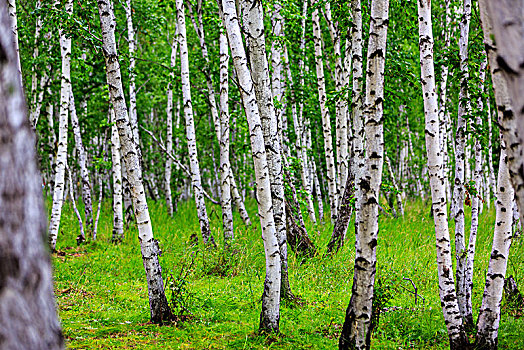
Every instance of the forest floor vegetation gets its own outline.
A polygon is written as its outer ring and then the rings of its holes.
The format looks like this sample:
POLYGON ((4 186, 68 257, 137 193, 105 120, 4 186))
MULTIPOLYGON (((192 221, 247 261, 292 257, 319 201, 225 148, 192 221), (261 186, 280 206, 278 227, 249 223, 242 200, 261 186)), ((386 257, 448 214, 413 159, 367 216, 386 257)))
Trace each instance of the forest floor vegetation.
MULTIPOLYGON (((318 249, 315 257, 303 261, 290 252, 290 281, 293 292, 299 299, 294 302, 284 302, 281 308, 280 326, 281 334, 276 336, 257 336, 265 261, 255 202, 246 203, 254 224, 247 229, 235 212, 235 241, 229 249, 208 250, 200 243, 194 246, 190 235, 200 232, 193 202, 180 203, 178 211, 171 219, 163 203, 150 203, 154 234, 162 250, 161 262, 167 297, 180 322, 159 326, 150 323, 146 280, 135 225, 129 227, 121 244, 111 244, 112 226, 112 204, 107 200, 103 205, 99 226, 98 240, 77 247, 78 222, 69 202, 64 205, 57 250, 53 255, 56 296, 67 347, 74 349, 336 349, 351 291, 354 259, 354 229, 351 221, 347 243, 337 255, 328 256, 323 255, 332 230, 327 214, 323 224, 307 224, 308 232, 318 249)), ((407 204, 405 217, 396 219, 381 215, 378 250, 377 299, 383 311, 372 339, 372 349, 446 349, 448 345, 447 333, 440 306, 435 251, 435 233, 428 203, 416 202, 407 204), (414 285, 418 294, 415 304, 414 285)), ((492 242, 495 214, 493 206, 491 210, 485 209, 480 218, 474 276, 473 307, 477 314, 480 307, 492 242)), ((524 318, 521 311, 503 301, 499 338, 499 349, 524 349, 524 318)), ((513 275, 520 289, 524 290, 524 236, 513 239, 508 266, 508 275, 513 275)), ((222 247, 220 207, 208 204, 213 234, 222 247)), ((469 229, 469 212, 465 217, 469 229)), ((450 221, 451 234, 455 225, 450 221)))

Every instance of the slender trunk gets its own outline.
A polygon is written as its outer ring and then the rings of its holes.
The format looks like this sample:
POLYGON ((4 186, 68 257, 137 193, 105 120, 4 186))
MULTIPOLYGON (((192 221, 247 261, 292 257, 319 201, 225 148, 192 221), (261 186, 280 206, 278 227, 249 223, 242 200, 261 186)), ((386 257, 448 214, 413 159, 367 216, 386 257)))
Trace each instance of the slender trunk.
POLYGON ((1 260, 0 327, 1 348, 6 349, 41 349, 52 350, 64 348, 64 339, 58 318, 53 293, 52 265, 43 241, 46 230, 46 217, 42 192, 42 181, 39 173, 35 149, 36 139, 29 122, 17 64, 17 52, 14 46, 6 1, 1 1, 0 6, 0 99, 0 170, 0 223, 1 260))
POLYGON ((91 183, 87 166, 87 155, 82 141, 80 128, 78 118, 76 111, 75 101, 73 92, 71 87, 70 96, 69 108, 71 116, 71 124, 75 140, 75 145, 78 152, 78 163, 80 167, 80 173, 82 181, 82 197, 84 205, 84 210, 87 234, 92 234, 93 228, 93 213, 91 191, 91 183))
POLYGON ((488 134, 488 165, 487 163, 488 171, 486 177, 488 184, 488 192, 487 190, 488 195, 486 199, 488 208, 490 208, 491 202, 491 192, 495 196, 497 186, 495 180, 494 168, 493 163, 492 138, 492 125, 491 106, 489 96, 486 99, 487 108, 488 108, 487 114, 488 134))
POLYGON ((374 295, 374 286, 377 260, 376 255, 376 250, 378 235, 378 207, 380 188, 382 177, 384 146, 383 116, 384 76, 389 5, 389 0, 373 0, 371 4, 370 25, 367 60, 366 77, 366 93, 364 113, 365 120, 366 152, 367 157, 363 175, 356 184, 362 194, 356 249, 352 294, 339 342, 339 349, 347 349, 351 347, 357 349, 370 349, 371 334, 375 325, 372 319, 372 306, 374 295))
POLYGON ((76 205, 73 182, 70 169, 71 168, 67 167, 66 168, 68 174, 69 186, 69 194, 73 207, 74 212, 77 217, 79 224, 79 229, 80 233, 77 237, 77 244, 80 244, 86 240, 85 235, 84 228, 81 216, 76 205))
POLYGON ((285 200, 281 143, 277 118, 275 111, 269 76, 269 66, 266 54, 262 3, 254 0, 242 0, 241 4, 243 15, 243 22, 247 24, 244 28, 246 35, 246 43, 249 48, 248 52, 251 71, 258 109, 260 113, 269 170, 273 208, 273 212, 279 245, 282 278, 281 289, 281 298, 292 299, 293 297, 288 283, 283 283, 288 280, 287 273, 287 245, 285 200))
POLYGON ((121 162, 120 139, 118 133, 118 129, 115 123, 115 114, 112 107, 110 112, 111 116, 111 144, 112 166, 113 188, 113 227, 112 242, 121 242, 124 236, 122 196, 122 179, 121 162))
MULTIPOLYGON (((177 50, 178 46, 177 33, 175 33, 175 39, 173 39, 171 53, 170 66, 172 70, 170 74, 170 82, 168 83, 167 100, 167 117, 166 148, 168 154, 172 152, 173 146, 172 134, 173 130, 173 91, 172 82, 174 82, 174 70, 176 63, 177 50)), ((165 190, 166 202, 169 215, 173 216, 173 202, 171 188, 172 159, 167 156, 165 168, 165 190)))
POLYGON ((385 158, 388 171, 390 175, 392 183, 394 189, 396 194, 397 208, 399 212, 400 216, 404 216, 404 208, 403 208, 401 192, 399 190, 395 176, 392 169, 389 157, 385 156, 387 157, 385 158))
MULTIPOLYGON (((66 37, 64 30, 60 28, 60 44, 62 61, 61 82, 60 109, 58 146, 56 160, 53 200, 49 230, 49 239, 51 250, 55 251, 57 238, 59 230, 65 187, 65 167, 67 163, 67 145, 68 123, 68 113, 69 107, 71 86, 70 75, 71 47, 71 38, 66 37)), ((67 0, 65 7, 65 12, 71 16, 73 9, 73 0, 67 0)))
POLYGON ((97 212, 94 224, 93 235, 93 239, 96 240, 97 236, 98 225, 101 209, 102 202, 103 196, 103 176, 101 173, 99 176, 99 192, 98 203, 97 212))
POLYGON ((262 309, 259 329, 264 332, 279 331, 280 307, 281 268, 279 244, 273 213, 273 205, 271 193, 271 184, 269 176, 269 169, 262 130, 260 114, 256 99, 254 86, 248 66, 237 13, 234 0, 223 0, 219 3, 227 33, 229 43, 244 107, 249 127, 256 182, 256 190, 266 261, 266 274, 262 299, 262 309))
MULTIPOLYGON (((355 184, 359 183, 365 166, 364 159, 364 126, 362 117, 363 107, 363 98, 362 94, 363 82, 363 64, 362 41, 362 12, 360 0, 351 0, 351 9, 353 17, 353 24, 351 28, 351 45, 352 67, 353 76, 352 77, 352 96, 351 94, 353 123, 352 124, 352 153, 353 155, 351 171, 354 177, 355 184)), ((358 224, 360 216, 361 201, 362 195, 359 186, 356 186, 355 199, 355 232, 358 237, 358 224)))
POLYGON ((151 318, 152 322, 160 323, 173 318, 165 295, 160 263, 158 258, 160 253, 158 242, 154 239, 152 227, 144 189, 137 145, 134 141, 133 132, 129 120, 124 94, 116 44, 115 33, 116 21, 111 3, 107 0, 101 0, 97 1, 100 19, 107 78, 111 100, 115 111, 115 119, 118 129, 122 153, 124 158, 132 196, 138 230, 142 256, 147 279, 151 318))
POLYGON ((338 96, 335 109, 336 115, 336 139, 337 169, 337 192, 339 195, 339 202, 343 195, 348 173, 348 107, 347 94, 341 93, 344 87, 345 74, 342 62, 341 45, 341 36, 338 22, 333 21, 331 11, 331 6, 329 2, 326 2, 324 11, 333 43, 335 66, 334 74, 335 82, 335 91, 338 96))
POLYGON ((227 38, 223 27, 221 27, 219 39, 220 55, 220 122, 221 126, 220 145, 220 176, 221 196, 222 216, 224 232, 224 238, 226 243, 230 240, 234 238, 233 227, 233 220, 231 192, 232 174, 230 167, 229 152, 230 119, 229 114, 229 89, 228 78, 229 56, 227 38))
POLYGON ((353 208, 352 200, 354 199, 354 195, 355 189, 354 180, 351 173, 350 173, 345 186, 345 190, 339 207, 339 215, 335 224, 331 238, 327 246, 327 253, 330 254, 334 249, 336 253, 344 244, 348 227, 350 221, 353 208))
POLYGON ((129 55, 129 96, 130 100, 129 109, 129 116, 131 128, 132 128, 134 141, 138 150, 139 150, 139 143, 138 120, 136 108, 137 108, 135 78, 136 80, 135 66, 136 68, 135 53, 136 44, 135 37, 135 33, 132 18, 132 9, 131 0, 126 0, 126 5, 125 7, 128 39, 129 55))
MULTIPOLYGON (((37 92, 37 82, 38 82, 35 64, 34 62, 32 67, 31 88, 31 92, 32 102, 30 110, 30 115, 29 119, 33 127, 36 131, 36 126, 39 118, 42 99, 41 101, 40 96, 44 97, 43 96, 43 85, 39 87, 42 89, 37 92), (42 95, 40 95, 40 91, 42 92, 42 95)), ((42 27, 42 20, 40 15, 37 15, 35 27, 35 39, 33 53, 33 61, 36 61, 39 55, 39 50, 38 46, 40 38, 40 34, 42 27)), ((37 11, 41 9, 42 5, 41 0, 37 0, 36 7, 37 11)), ((44 71, 41 78, 43 82, 44 77, 48 78, 47 77, 47 71, 44 71)))
POLYGON ((433 41, 431 11, 431 1, 418 1, 419 38, 422 90, 424 98, 425 129, 426 149, 428 160, 428 167, 432 199, 432 208, 435 227, 437 255, 437 265, 439 281, 439 291, 444 318, 448 331, 448 335, 451 349, 465 349, 468 344, 464 329, 454 286, 452 262, 445 192, 442 169, 443 165, 439 142, 438 106, 435 82, 433 51, 433 41))
POLYGON ((497 349, 498 343, 498 331, 501 314, 500 309, 511 241, 512 233, 512 212, 511 208, 513 201, 514 192, 510 180, 506 150, 503 139, 501 141, 501 152, 499 165, 498 180, 495 206, 496 208, 496 220, 491 255, 486 280, 482 303, 479 314, 477 324, 476 347, 479 349, 497 349))
POLYGON ((234 205, 236 206, 243 221, 246 226, 251 226, 251 222, 243 200, 241 196, 240 195, 234 175, 231 166, 230 168, 230 181, 232 200, 234 205))
POLYGON ((198 158, 196 143, 196 138, 191 97, 191 92, 189 70, 189 63, 186 34, 185 12, 182 0, 176 0, 178 31, 178 39, 180 47, 181 76, 182 80, 182 88, 187 141, 190 163, 192 182, 195 195, 195 199, 203 242, 207 245, 208 243, 212 246, 216 246, 213 235, 211 233, 202 187, 200 168, 198 158))
MULTIPOLYGON (((319 100, 320 107, 322 118, 322 125, 324 140, 324 148, 326 160, 328 189, 329 193, 331 214, 331 220, 334 224, 337 216, 338 204, 337 179, 334 156, 333 152, 332 137, 330 118, 328 109, 326 105, 327 101, 325 82, 321 36, 319 12, 318 8, 315 8, 312 13, 313 31, 313 38, 314 42, 317 80, 319 100)), ((316 5, 316 0, 314 2, 316 5)))
MULTIPOLYGON (((465 273, 464 277, 465 305, 464 322, 466 329, 473 329, 474 326, 472 300, 473 282, 473 274, 475 251, 479 220, 479 208, 481 204, 482 159, 482 147, 480 138, 476 138, 475 145, 475 160, 474 175, 473 179, 474 183, 473 193, 469 193, 472 203, 470 235, 469 240, 465 273)), ((479 74, 481 82, 480 90, 484 93, 484 80, 486 75, 487 63, 487 57, 485 57, 481 65, 479 74)), ((475 120, 476 127, 482 128, 482 119, 479 112, 475 120)), ((478 111, 483 111, 483 102, 481 97, 478 102, 478 111)))
POLYGON ((466 258, 467 252, 465 246, 465 228, 464 205, 465 162, 465 138, 466 124, 465 115, 469 112, 468 87, 469 74, 468 71, 468 44, 469 28, 471 12, 471 0, 463 0, 463 13, 460 22, 459 54, 460 58, 461 79, 459 97, 458 117, 455 140, 456 144, 455 159, 455 178, 453 198, 454 203, 455 233, 455 251, 457 264, 456 271, 457 294, 458 298, 460 311, 463 317, 465 316, 466 296, 465 288, 465 280, 466 258))

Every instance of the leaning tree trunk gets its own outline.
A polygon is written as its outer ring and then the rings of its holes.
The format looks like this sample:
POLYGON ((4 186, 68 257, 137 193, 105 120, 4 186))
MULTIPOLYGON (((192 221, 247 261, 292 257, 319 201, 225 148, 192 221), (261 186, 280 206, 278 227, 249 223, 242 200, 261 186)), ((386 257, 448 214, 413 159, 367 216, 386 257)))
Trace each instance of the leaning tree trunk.
POLYGON ((189 72, 189 63, 187 43, 185 16, 184 6, 182 0, 176 0, 178 32, 179 36, 178 39, 180 47, 181 77, 184 109, 184 113, 186 124, 186 132, 190 163, 192 182, 202 237, 204 244, 216 245, 211 231, 204 198, 201 180, 201 176, 196 143, 196 138, 191 97, 191 92, 189 72))
POLYGON ((468 69, 468 44, 469 28, 471 12, 471 0, 463 0, 463 12, 460 24, 459 55, 460 59, 461 79, 459 97, 458 119, 456 128, 455 173, 455 178, 453 198, 454 217, 455 219, 455 251, 457 264, 456 271, 456 275, 457 293, 460 311, 463 317, 465 316, 466 303, 465 278, 466 261, 465 232, 464 201, 465 161, 465 140, 466 122, 465 117, 469 110, 468 89, 468 82, 469 78, 468 69))
POLYGON ((20 82, 17 61, 17 53, 13 44, 13 37, 10 28, 6 2, 2 1, 0 5, 0 78, 0 120, 0 209, 0 244, 1 278, 0 308, 0 330, 1 348, 6 349, 20 349, 51 350, 64 348, 64 340, 58 319, 53 293, 52 265, 42 239, 46 231, 46 217, 41 187, 42 183, 38 168, 35 148, 36 140, 27 116, 25 100, 20 82))
POLYGON ((260 113, 270 177, 273 212, 279 243, 279 249, 281 257, 281 298, 293 299, 288 277, 286 219, 284 185, 284 177, 281 144, 279 133, 278 121, 275 112, 273 97, 271 89, 271 82, 269 78, 269 66, 266 54, 262 3, 254 0, 242 0, 241 5, 243 12, 243 22, 247 24, 244 28, 247 43, 252 76, 258 108, 260 113))
POLYGON ((126 14, 127 32, 128 36, 129 58, 129 95, 130 99, 129 112, 130 123, 133 133, 134 141, 137 146, 140 144, 139 139, 138 125, 136 94, 135 77, 136 79, 135 66, 136 68, 135 51, 136 44, 135 37, 135 31, 133 26, 132 15, 132 9, 131 0, 126 0, 126 6, 124 6, 126 14))
MULTIPOLYGON (((324 140, 324 147, 326 160, 328 189, 330 201, 331 217, 332 223, 335 223, 337 215, 338 206, 337 177, 333 150, 331 126, 329 112, 326 104, 327 100, 323 62, 322 45, 319 12, 318 8, 315 8, 312 13, 313 31, 313 36, 315 52, 316 69, 319 101, 322 118, 322 125, 324 140)), ((314 2, 316 5, 316 0, 314 2)))
POLYGON ((356 184, 360 189, 362 196, 356 248, 352 294, 339 342, 339 349, 369 349, 374 325, 372 321, 372 306, 374 295, 374 287, 376 268, 376 250, 378 235, 378 206, 383 164, 384 144, 383 115, 384 76, 389 5, 389 0, 373 0, 371 4, 371 15, 367 60, 365 109, 364 110, 367 160, 363 175, 356 184))
POLYGON ((500 310, 512 234, 512 212, 511 207, 513 203, 514 193, 510 180, 506 151, 506 147, 503 140, 501 140, 501 150, 499 166, 496 201, 495 205, 496 209, 496 219, 491 256, 488 268, 483 298, 477 322, 476 347, 479 349, 492 349, 496 350, 498 345, 498 331, 501 314, 500 310))
POLYGON ((8 8, 9 15, 12 34, 10 37, 13 41, 14 47, 16 51, 17 62, 18 72, 19 72, 18 77, 23 89, 23 80, 21 67, 21 63, 19 49, 18 36, 17 15, 16 4, 15 0, 7 0, 8 8))
POLYGON ((87 155, 82 141, 81 134, 75 103, 74 95, 71 86, 69 107, 71 115, 71 124, 75 140, 76 148, 78 152, 78 161, 80 168, 80 173, 82 181, 82 197, 84 205, 84 209, 87 235, 92 234, 93 230, 93 214, 91 190, 91 184, 89 176, 89 172, 87 166, 87 155))
POLYGON ((498 109, 503 107, 504 117, 501 123, 505 141, 508 146, 507 152, 509 163, 509 170, 520 215, 520 221, 524 223, 524 162, 523 158, 524 136, 524 59, 522 54, 524 47, 524 31, 523 27, 524 21, 524 4, 520 1, 512 1, 508 0, 500 1, 495 4, 484 0, 480 2, 481 13, 485 42, 497 43, 488 48, 488 52, 495 90, 500 89, 501 95, 505 97, 499 102, 496 97, 498 109), (507 102, 502 107, 502 101, 507 102))
POLYGON ((119 134, 122 154, 124 158, 132 196, 141 247, 142 257, 147 279, 151 321, 155 323, 161 323, 173 318, 164 291, 164 287, 159 260, 160 251, 158 243, 154 238, 151 221, 146 199, 137 147, 134 141, 133 132, 129 120, 124 94, 116 44, 115 33, 116 21, 110 0, 99 0, 97 3, 100 17, 103 46, 103 51, 105 59, 107 80, 109 87, 110 96, 115 112, 115 119, 119 134))
POLYGON ((112 166, 113 188, 113 227, 112 242, 121 242, 124 236, 123 217, 122 188, 122 182, 120 141, 118 133, 118 129, 115 123, 115 114, 112 107, 110 112, 111 116, 111 144, 112 166))
MULTIPOLYGON (((49 227, 49 240, 51 249, 54 251, 56 247, 56 243, 59 230, 65 187, 65 169, 67 162, 67 145, 68 123, 68 112, 70 100, 71 83, 70 78, 71 44, 71 38, 66 37, 66 34, 63 29, 60 29, 60 44, 62 60, 61 85, 60 106, 59 129, 58 146, 56 158, 55 174, 52 209, 49 227)), ((67 14, 71 15, 73 10, 73 0, 68 0, 65 6, 65 10, 67 14)))
POLYGON ((259 329, 263 332, 279 332, 281 273, 281 267, 279 245, 273 212, 273 206, 271 192, 271 184, 269 176, 269 170, 262 129, 259 110, 256 99, 254 86, 248 65, 234 0, 223 0, 218 4, 221 9, 236 72, 239 86, 249 127, 255 174, 259 216, 262 229, 266 262, 266 274, 262 299, 262 309, 259 329))
POLYGON ((431 11, 431 2, 427 0, 420 0, 418 4, 420 60, 421 64, 421 77, 424 100, 426 150, 428 159, 428 168, 433 206, 432 207, 436 236, 437 264, 439 283, 439 291, 444 318, 448 331, 451 350, 467 348, 468 343, 462 322, 462 318, 457 299, 453 278, 452 259, 448 223, 447 208, 445 198, 445 190, 443 178, 443 159, 439 143, 438 107, 435 83, 433 52, 433 41, 431 11))
POLYGON ((220 126, 221 130, 220 141, 220 179, 221 195, 222 217, 224 232, 224 238, 226 243, 234 238, 233 227, 232 200, 231 195, 232 172, 230 168, 229 151, 230 131, 229 100, 229 87, 228 78, 229 56, 227 38, 223 27, 221 27, 219 37, 220 59, 220 126))

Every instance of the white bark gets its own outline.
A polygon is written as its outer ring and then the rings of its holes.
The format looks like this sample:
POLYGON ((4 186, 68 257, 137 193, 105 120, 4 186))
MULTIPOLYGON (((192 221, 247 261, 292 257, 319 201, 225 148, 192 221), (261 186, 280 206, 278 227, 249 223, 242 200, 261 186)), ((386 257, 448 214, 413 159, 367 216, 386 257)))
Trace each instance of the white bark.
POLYGON ((360 190, 362 195, 356 249, 352 295, 347 311, 342 333, 339 342, 339 349, 345 349, 351 347, 357 349, 369 349, 370 345, 371 319, 375 277, 377 259, 376 250, 378 235, 378 216, 380 187, 382 179, 384 148, 383 116, 384 76, 389 7, 389 0, 373 0, 371 4, 370 23, 366 73, 366 91, 364 109, 366 144, 366 164, 363 175, 356 185, 360 190))
POLYGON ((120 140, 117 126, 115 122, 115 114, 113 109, 111 107, 110 115, 111 113, 111 144, 112 166, 113 190, 113 228, 112 241, 117 242, 122 241, 124 236, 123 215, 122 190, 121 154, 120 149, 120 140))
POLYGON ((101 0, 97 1, 100 19, 107 78, 111 100, 115 111, 115 118, 118 129, 121 146, 121 151, 124 158, 133 201, 144 267, 146 272, 149 299, 152 322, 160 323, 172 317, 164 290, 160 264, 158 258, 160 251, 158 244, 154 237, 142 179, 142 171, 139 161, 139 155, 129 120, 124 94, 116 44, 115 33, 116 21, 111 3, 107 0, 101 0))
POLYGON ((42 196, 42 183, 38 168, 35 149, 36 139, 27 118, 25 99, 19 79, 17 60, 6 2, 0 1, 0 102, 0 190, 0 252, 1 257, 0 272, 1 289, 0 298, 0 336, 2 349, 58 350, 64 348, 64 339, 58 319, 53 293, 52 265, 46 248, 42 239, 46 231, 46 217, 44 203, 42 196))
MULTIPOLYGON (((488 49, 491 53, 496 63, 490 58, 490 62, 495 90, 499 87, 501 95, 506 95, 506 103, 504 107, 504 117, 501 122, 504 138, 508 147, 507 153, 509 161, 509 170, 520 215, 520 221, 524 223, 524 174, 523 170, 524 164, 523 148, 524 144, 524 43, 524 5, 523 1, 503 0, 496 3, 481 0, 481 5, 488 16, 482 16, 483 28, 485 24, 485 17, 489 28, 484 28, 485 37, 485 43, 489 41, 494 45, 493 38, 497 46, 491 45, 488 49), (492 37, 486 38, 486 33, 492 37)), ((497 100, 497 107, 500 112, 502 106, 497 100)))
POLYGON ((202 186, 200 169, 197 151, 195 130, 193 112, 191 97, 191 92, 189 70, 189 64, 184 5, 182 0, 176 0, 178 32, 178 39, 180 47, 181 76, 184 112, 186 127, 186 133, 190 164, 192 183, 195 195, 195 200, 197 209, 201 232, 204 244, 208 244, 215 246, 214 238, 211 233, 202 186))
POLYGON ((230 168, 229 151, 230 126, 229 107, 229 89, 228 78, 229 56, 227 38, 223 27, 221 27, 219 39, 220 55, 220 123, 221 128, 220 143, 220 176, 221 196, 222 216, 224 232, 224 238, 226 242, 234 238, 233 227, 233 218, 231 192, 232 173, 230 168))
POLYGON ((135 50, 136 46, 135 35, 132 18, 132 9, 131 0, 126 0, 126 5, 125 7, 128 39, 129 55, 129 97, 130 101, 128 114, 129 114, 130 123, 133 133, 134 142, 139 152, 140 152, 139 145, 138 118, 136 108, 136 88, 135 83, 136 75, 135 70, 136 66, 135 55, 135 50))
POLYGON ((86 240, 85 235, 83 223, 82 219, 77 207, 75 199, 74 192, 73 182, 71 174, 69 167, 66 167, 67 173, 68 173, 69 187, 69 194, 73 207, 74 212, 77 217, 79 224, 79 228, 80 232, 77 238, 77 243, 81 243, 85 241, 86 240))
MULTIPOLYGON (((168 83, 167 98, 167 120, 166 125, 167 129, 166 136, 166 150, 168 154, 172 152, 173 146, 173 90, 172 83, 174 80, 174 70, 176 63, 176 59, 178 46, 177 33, 175 33, 175 38, 173 39, 171 51, 170 66, 172 70, 170 74, 170 82, 168 83)), ((171 158, 167 156, 165 168, 165 175, 164 179, 166 202, 169 215, 173 216, 173 202, 171 188, 172 162, 171 158)))
MULTIPOLYGON (((351 5, 353 20, 353 25, 351 29, 351 45, 352 67, 352 96, 351 94, 352 108, 352 150, 353 158, 351 163, 355 184, 360 182, 365 164, 364 161, 364 126, 362 118, 363 106, 363 98, 362 94, 363 82, 362 29, 362 12, 360 0, 352 0, 351 5)), ((355 197, 355 231, 358 236, 358 225, 360 214, 361 200, 362 196, 359 186, 356 186, 355 197)))
POLYGON ((273 204, 271 194, 271 183, 269 177, 269 170, 261 124, 260 115, 256 99, 254 87, 250 72, 248 67, 246 53, 242 41, 240 28, 234 0, 223 0, 219 5, 222 11, 224 23, 226 28, 233 61, 237 75, 240 90, 249 127, 256 182, 256 191, 263 238, 266 262, 266 276, 264 284, 264 291, 262 297, 262 309, 260 321, 260 329, 264 331, 279 331, 281 268, 279 246, 273 213, 273 204))
POLYGON ((279 134, 278 122, 275 111, 269 76, 269 66, 266 54, 262 4, 252 0, 242 0, 241 5, 243 12, 244 32, 245 30, 252 76, 258 108, 260 113, 270 177, 274 219, 276 227, 282 266, 281 271, 282 276, 281 285, 281 298, 291 298, 287 269, 287 244, 285 200, 284 188, 281 140, 279 134))
POLYGON ((17 13, 15 0, 7 0, 9 17, 10 17, 10 21, 12 34, 11 38, 12 38, 17 57, 17 65, 19 73, 18 77, 23 89, 23 80, 21 66, 20 56, 19 49, 18 36, 17 13))
MULTIPOLYGON (((37 94, 37 83, 38 81, 36 71, 34 62, 32 68, 31 87, 31 94, 32 102, 30 110, 30 115, 29 119, 33 127, 36 131, 36 125, 38 121, 40 113, 41 105, 42 107, 40 96, 43 97, 43 86, 40 86, 42 94, 41 96, 39 91, 37 94)), ((42 20, 39 14, 36 19, 35 30, 35 39, 33 53, 33 59, 35 62, 38 57, 39 53, 38 45, 40 37, 40 33, 42 26, 42 20)), ((36 11, 40 10, 42 6, 41 0, 37 0, 36 5, 36 11)), ((47 77, 47 71, 44 71, 41 78, 43 82, 44 77, 48 78, 47 77)))
POLYGON ((312 13, 313 29, 313 39, 315 51, 316 70, 319 100, 320 107, 322 118, 322 125, 324 140, 324 148, 326 160, 327 174, 328 189, 330 201, 331 217, 332 224, 336 221, 338 206, 337 177, 333 147, 332 142, 332 135, 329 111, 326 105, 327 101, 324 72, 321 34, 319 12, 318 8, 315 8, 312 13))
POLYGON ((466 266, 464 200, 465 166, 465 137, 466 125, 465 116, 470 109, 468 95, 468 82, 469 78, 468 67, 468 44, 469 28, 471 12, 471 0, 463 0, 463 13, 460 22, 459 55, 460 59, 461 79, 459 98, 458 117, 455 140, 456 144, 455 155, 455 180, 453 198, 454 203, 455 233, 455 251, 457 263, 456 272, 457 294, 461 314, 465 316, 466 294, 464 288, 464 277, 466 266))
MULTIPOLYGON (((339 195, 338 201, 339 203, 343 195, 347 179, 348 173, 348 105, 347 94, 342 94, 336 99, 336 143, 337 165, 337 191, 339 195)), ((333 43, 335 66, 334 76, 335 80, 335 87, 336 93, 341 94, 342 88, 346 88, 345 80, 345 74, 342 62, 341 45, 341 36, 338 22, 333 21, 331 11, 330 3, 326 2, 324 12, 333 43)))
MULTIPOLYGON (((470 232, 464 281, 465 301, 466 299, 464 318, 466 327, 474 327, 472 300, 473 284, 473 272, 476 243, 479 221, 479 208, 482 204, 481 199, 482 163, 482 151, 481 138, 477 137, 475 141, 475 164, 473 181, 475 182, 474 189, 475 194, 470 194, 472 202, 470 232)), ((484 82, 486 74, 487 64, 487 57, 485 57, 481 65, 479 74, 481 83, 480 90, 484 93, 484 82)), ((483 102, 481 97, 478 102, 478 111, 475 121, 476 126, 481 128, 482 124, 482 119, 479 112, 483 110, 483 102)))
POLYGON ((76 112, 75 99, 71 86, 69 107, 71 116, 71 124, 75 140, 75 144, 78 154, 78 163, 80 167, 80 173, 82 181, 82 197, 84 205, 84 210, 87 234, 92 233, 93 227, 93 214, 91 190, 91 184, 89 176, 89 172, 87 166, 87 155, 82 140, 78 117, 76 112))
MULTIPOLYGON (((69 108, 71 86, 70 75, 71 45, 71 38, 66 37, 63 29, 60 29, 60 44, 62 61, 60 107, 58 146, 56 160, 53 200, 50 223, 49 224, 49 240, 51 249, 54 251, 56 247, 56 243, 60 225, 61 213, 63 203, 65 186, 65 167, 67 163, 68 112, 69 108)), ((65 12, 71 16, 73 9, 73 0, 67 0, 65 7, 65 12)))
POLYGON ((439 282, 439 291, 444 318, 448 331, 448 335, 451 349, 462 349, 468 344, 467 342, 454 286, 451 249, 449 236, 445 190, 443 178, 443 160, 439 143, 439 133, 438 108, 435 80, 433 54, 433 41, 431 11, 431 0, 420 0, 418 4, 420 58, 422 88, 424 99, 424 109, 426 124, 425 129, 426 149, 428 160, 428 167, 432 199, 432 207, 435 227, 437 254, 437 263, 439 282))
POLYGON ((496 222, 494 232, 493 242, 486 280, 482 303, 478 317, 477 326, 476 344, 478 348, 487 349, 496 349, 498 341, 498 331, 501 314, 500 309, 512 235, 512 212, 511 207, 513 202, 514 192, 510 180, 508 168, 508 163, 504 141, 501 140, 501 152, 499 166, 497 189, 495 206, 496 208, 496 222))

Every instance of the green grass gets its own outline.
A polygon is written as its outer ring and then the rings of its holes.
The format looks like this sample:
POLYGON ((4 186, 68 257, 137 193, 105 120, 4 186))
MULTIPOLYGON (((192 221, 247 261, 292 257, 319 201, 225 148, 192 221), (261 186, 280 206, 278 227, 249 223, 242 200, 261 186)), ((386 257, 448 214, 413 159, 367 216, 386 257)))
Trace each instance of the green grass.
MULTIPOLYGON (((247 203, 254 224, 249 230, 235 214, 235 254, 225 259, 222 251, 212 252, 189 246, 189 235, 200 232, 194 203, 180 203, 178 212, 171 219, 161 203, 150 203, 154 233, 162 248, 161 264, 165 281, 185 281, 187 305, 193 316, 188 322, 163 326, 149 324, 147 289, 135 225, 130 227, 122 244, 111 244, 112 216, 110 202, 105 202, 100 220, 98 240, 77 248, 75 239, 78 233, 78 225, 69 203, 64 208, 57 248, 61 254, 54 256, 56 295, 64 333, 70 349, 303 349, 336 349, 340 330, 350 296, 353 276, 354 248, 353 228, 348 234, 349 239, 339 255, 326 258, 322 256, 332 230, 331 224, 308 225, 308 232, 320 251, 320 255, 303 262, 290 253, 290 279, 293 292, 302 299, 299 304, 284 304, 281 308, 281 336, 268 338, 257 334, 264 270, 264 256, 255 203, 247 203)), ((447 334, 441 311, 438 290, 433 221, 429 214, 429 207, 419 202, 409 204, 403 219, 381 217, 378 250, 378 276, 381 295, 391 295, 386 306, 397 308, 382 315, 372 342, 372 349, 447 349, 447 334), (403 278, 412 278, 425 301, 415 305, 413 295, 403 289, 412 287, 403 278)), ((475 266, 473 304, 477 313, 480 305, 491 246, 495 215, 493 209, 484 211, 480 223, 475 266)), ((524 318, 514 318, 512 310, 504 308, 499 335, 500 349, 524 349, 524 318)), ((524 286, 524 244, 522 238, 513 242, 507 274, 513 274, 520 286, 524 286)), ((222 242, 219 206, 208 205, 214 239, 222 242)))

